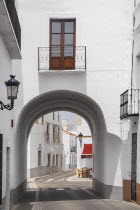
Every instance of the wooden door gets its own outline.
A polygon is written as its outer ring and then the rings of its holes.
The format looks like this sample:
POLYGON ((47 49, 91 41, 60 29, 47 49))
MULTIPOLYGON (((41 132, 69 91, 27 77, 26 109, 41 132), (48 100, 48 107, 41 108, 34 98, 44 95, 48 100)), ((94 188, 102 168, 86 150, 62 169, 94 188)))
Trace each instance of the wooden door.
POLYGON ((56 19, 58 20, 54 19, 50 21, 50 70, 68 70, 75 69, 75 46, 76 28, 76 23, 75 19, 62 19, 64 20, 56 19))
POLYGON ((131 200, 136 201, 136 181, 137 165, 137 133, 133 133, 132 136, 132 151, 131 166, 131 200))

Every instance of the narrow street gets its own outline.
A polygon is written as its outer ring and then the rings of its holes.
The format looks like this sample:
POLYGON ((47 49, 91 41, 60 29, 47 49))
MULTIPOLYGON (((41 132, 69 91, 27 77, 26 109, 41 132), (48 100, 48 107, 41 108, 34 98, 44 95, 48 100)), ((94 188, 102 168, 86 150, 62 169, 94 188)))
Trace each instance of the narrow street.
POLYGON ((44 177, 38 178, 32 182, 29 182, 29 188, 24 197, 19 204, 15 205, 12 210, 31 210, 29 209, 36 210, 64 210, 62 209, 73 210, 79 209, 82 210, 91 210, 95 209, 96 210, 131 210, 140 209, 138 205, 132 203, 121 201, 112 200, 106 199, 102 199, 98 197, 93 193, 91 188, 92 184, 91 180, 87 178, 83 179, 84 178, 77 179, 75 175, 74 169, 69 171, 44 177))

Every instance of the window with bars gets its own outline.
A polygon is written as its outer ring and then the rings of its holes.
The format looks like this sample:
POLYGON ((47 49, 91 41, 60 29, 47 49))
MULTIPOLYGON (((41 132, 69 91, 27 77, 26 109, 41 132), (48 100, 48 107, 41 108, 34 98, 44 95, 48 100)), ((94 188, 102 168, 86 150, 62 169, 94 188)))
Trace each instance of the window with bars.
POLYGON ((53 168, 55 165, 55 155, 53 155, 53 168))
POLYGON ((51 165, 51 154, 48 154, 48 162, 47 166, 50 167, 51 165))
POLYGON ((54 125, 53 127, 53 141, 55 144, 55 138, 56 136, 55 131, 56 129, 54 125))
POLYGON ((58 143, 60 143, 60 127, 58 127, 58 143))
POLYGON ((41 166, 41 151, 39 149, 38 154, 38 166, 41 166))
POLYGON ((45 134, 46 136, 47 142, 50 142, 50 124, 48 122, 46 125, 46 130, 45 134))
POLYGON ((53 112, 53 120, 55 120, 55 112, 53 112))
POLYGON ((58 166, 59 156, 57 153, 56 158, 56 166, 58 166))

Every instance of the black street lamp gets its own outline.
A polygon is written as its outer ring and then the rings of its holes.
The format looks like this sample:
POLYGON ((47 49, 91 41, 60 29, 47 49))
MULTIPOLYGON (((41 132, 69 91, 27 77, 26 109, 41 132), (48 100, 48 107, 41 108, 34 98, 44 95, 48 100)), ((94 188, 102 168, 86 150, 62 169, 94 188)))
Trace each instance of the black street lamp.
POLYGON ((79 137, 80 145, 81 146, 82 146, 82 142, 83 134, 81 133, 77 136, 79 137))
POLYGON ((18 82, 15 78, 15 76, 11 75, 9 76, 11 77, 10 80, 6 81, 5 80, 5 84, 7 89, 7 96, 8 100, 11 100, 11 103, 10 103, 6 105, 4 105, 0 100, 0 109, 3 110, 3 109, 12 110, 14 106, 14 100, 17 99, 18 90, 20 82, 18 82))

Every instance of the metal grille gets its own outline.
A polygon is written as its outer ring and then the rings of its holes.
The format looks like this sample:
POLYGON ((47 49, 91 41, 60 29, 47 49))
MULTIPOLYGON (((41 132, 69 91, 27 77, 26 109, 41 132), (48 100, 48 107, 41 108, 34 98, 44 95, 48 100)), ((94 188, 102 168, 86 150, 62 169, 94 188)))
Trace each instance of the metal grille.
MULTIPOLYGON (((50 70, 50 56, 51 58, 60 57, 61 60, 61 53, 62 49, 59 45, 58 47, 51 47, 53 48, 45 47, 39 47, 38 50, 38 70, 50 70)), ((75 57, 73 54, 74 54, 73 51, 74 53, 73 47, 68 46, 63 48, 64 52, 64 58, 71 57, 73 57, 74 56, 75 64, 75 69, 79 70, 81 69, 86 70, 86 47, 84 46, 79 46, 75 47, 75 57)))
POLYGON ((15 5, 14 0, 5 0, 5 1, 8 11, 12 24, 17 40, 19 46, 21 49, 21 29, 17 13, 15 5))
POLYGON ((121 96, 120 101, 121 99, 120 108, 120 117, 121 119, 125 118, 129 116, 135 116, 139 115, 139 104, 140 94, 140 90, 138 89, 132 89, 125 91, 121 96))

